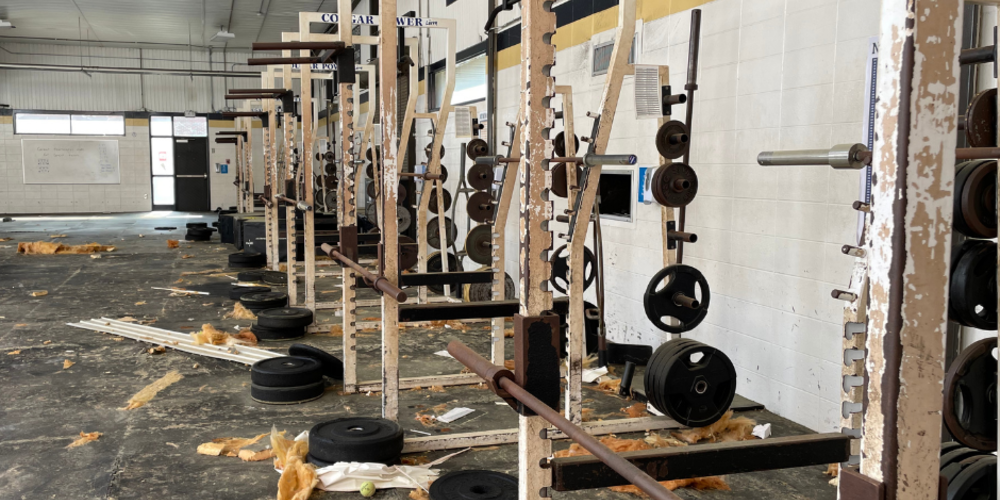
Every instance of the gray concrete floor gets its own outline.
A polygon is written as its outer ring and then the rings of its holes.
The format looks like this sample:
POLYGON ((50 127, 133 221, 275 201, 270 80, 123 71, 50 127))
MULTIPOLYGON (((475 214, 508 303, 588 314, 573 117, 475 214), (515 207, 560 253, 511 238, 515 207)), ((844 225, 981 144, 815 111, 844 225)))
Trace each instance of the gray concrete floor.
MULTIPOLYGON (((169 292, 150 289, 174 285, 182 272, 224 268, 232 247, 217 242, 183 244, 176 250, 167 249, 166 238, 183 239, 185 222, 214 222, 214 214, 157 213, 58 217, 19 217, 0 225, 0 237, 14 240, 0 243, 0 388, 0 498, 42 499, 210 498, 242 500, 274 498, 278 477, 269 462, 245 463, 236 458, 196 455, 197 445, 218 437, 249 437, 270 431, 272 425, 297 433, 321 421, 346 415, 379 416, 380 397, 361 395, 339 396, 334 389, 315 402, 289 406, 265 406, 249 399, 247 366, 174 351, 152 357, 145 352, 147 345, 131 340, 114 341, 111 336, 70 327, 66 323, 103 316, 156 319, 155 327, 188 332, 207 322, 224 329, 248 322, 221 319, 234 303, 225 296, 169 297, 169 292), (16 254, 16 242, 47 240, 52 233, 69 235, 57 241, 69 244, 96 242, 118 246, 116 251, 95 260, 86 255, 28 256, 16 254), (121 409, 132 395, 170 370, 179 370, 185 378, 159 393, 147 406, 127 412, 121 409), (72 450, 64 448, 82 431, 104 433, 100 440, 72 450), (35 290, 48 290, 46 297, 31 297, 35 290), (175 226, 175 231, 156 231, 157 226, 175 226), (66 358, 77 364, 63 371, 66 358)), ((405 429, 458 432, 516 427, 516 415, 487 390, 458 386, 445 392, 407 391, 401 393, 400 422, 405 429), (443 403, 475 409, 476 413, 449 426, 425 429, 413 417, 418 411, 443 403)), ((732 491, 676 491, 685 499, 834 499, 837 494, 822 466, 727 476, 732 491)), ((401 369, 404 377, 459 372, 458 362, 431 354, 456 338, 485 353, 488 341, 484 323, 465 330, 408 328, 401 336, 401 369)), ((442 471, 477 468, 516 474, 516 445, 473 451, 452 458, 441 467, 442 471)), ((373 331, 359 335, 360 379, 379 379, 379 336, 373 331)), ((761 409, 742 414, 772 425, 775 436, 809 433, 808 429, 761 409)), ((613 414, 630 403, 588 389, 584 394, 596 414, 613 414)), ((555 494, 556 499, 584 498, 621 499, 637 497, 601 490, 555 494)), ((310 336, 304 341, 336 353, 340 351, 340 337, 310 336)), ((182 286, 218 285, 227 279, 195 276, 182 286)), ((314 493, 313 498, 334 499, 361 498, 357 493, 314 493)), ((405 499, 407 490, 378 491, 375 499, 405 499)), ((267 349, 284 350, 290 342, 261 344, 267 349)), ((359 318, 378 316, 378 310, 362 311, 359 318)), ((569 442, 556 442, 556 450, 567 447, 569 442)), ((428 453, 432 460, 448 452, 428 453)))

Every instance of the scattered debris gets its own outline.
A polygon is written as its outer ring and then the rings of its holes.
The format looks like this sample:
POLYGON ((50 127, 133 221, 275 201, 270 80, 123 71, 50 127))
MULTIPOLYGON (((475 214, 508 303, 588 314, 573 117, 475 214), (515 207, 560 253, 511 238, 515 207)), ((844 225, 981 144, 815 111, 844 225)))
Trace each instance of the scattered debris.
POLYGON ((75 362, 68 360, 70 359, 65 359, 63 365, 63 370, 65 370, 76 364, 75 362))
POLYGON ((276 427, 272 427, 271 442, 275 457, 275 468, 282 470, 278 483, 277 500, 304 500, 308 498, 318 483, 318 479, 314 466, 305 463, 305 457, 308 452, 308 440, 297 441, 288 439, 284 436, 285 432, 278 433, 276 427))
POLYGON ((194 271, 182 272, 179 276, 203 275, 213 274, 218 273, 224 273, 225 269, 219 268, 215 269, 200 271, 194 271))
POLYGON ((233 311, 226 313, 223 317, 223 319, 237 319, 256 320, 257 316, 251 311, 243 306, 241 302, 237 301, 234 306, 233 311))
POLYGON ((133 304, 137 306, 144 305, 148 302, 145 301, 140 301, 133 304))
POLYGON ((109 252, 113 251, 117 248, 109 245, 107 246, 96 243, 77 245, 67 245, 51 242, 39 241, 37 242, 22 242, 18 244, 18 253, 29 255, 77 254, 91 254, 99 252, 109 252))
POLYGON ((428 491, 420 489, 415 489, 410 491, 408 498, 412 500, 430 500, 428 491))
POLYGON ((584 369, 582 372, 582 381, 586 383, 593 383, 599 380, 608 373, 607 367, 599 367, 592 369, 584 369))
POLYGON ((48 345, 52 343, 52 341, 51 340, 47 340, 43 342, 43 345, 48 345))
POLYGON ((149 348, 147 351, 148 354, 153 355, 157 355, 162 354, 166 352, 166 348, 163 346, 154 346, 156 347, 149 348))
POLYGON ((65 234, 54 234, 50 235, 50 238, 64 238, 69 237, 65 234))
POLYGON ((434 392, 442 393, 446 392, 443 386, 430 386, 428 389, 429 391, 434 392))
POLYGON ((232 457, 237 457, 239 453, 243 448, 256 443, 270 434, 265 433, 252 438, 240 438, 234 437, 216 438, 209 442, 199 445, 196 450, 198 454, 214 456, 218 456, 222 455, 232 457))
POLYGON ((275 456, 273 449, 269 448, 259 451, 243 450, 239 450, 238 457, 245 462, 253 462, 266 460, 275 456))
POLYGON ((452 409, 443 415, 437 417, 438 421, 446 423, 450 423, 455 421, 468 415, 474 412, 474 410, 468 408, 462 407, 452 409))
POLYGON ((195 345, 209 344, 218 346, 229 345, 246 345, 253 346, 257 344, 257 337, 248 329, 242 330, 235 336, 216 328, 210 324, 203 324, 200 332, 192 332, 190 335, 195 345))
POLYGON ((79 434, 80 437, 76 439, 68 445, 67 444, 66 448, 75 448, 96 440, 104 434, 97 432, 86 433, 82 431, 79 434))
POLYGON ((671 433, 673 436, 689 444, 693 444, 703 441, 714 442, 740 441, 753 439, 752 431, 757 422, 749 418, 740 416, 733 419, 733 411, 730 410, 718 421, 708 426, 699 428, 688 429, 671 433))
POLYGON ((37 291, 33 291, 29 294, 34 297, 42 297, 48 295, 48 291, 44 290, 41 290, 37 291))
POLYGON ((766 439, 771 436, 771 423, 765 423, 767 424, 757 425, 752 429, 752 434, 760 439, 766 439))
POLYGON ((10 241, 14 238, 7 237, 5 238, 0 238, 0 242, 3 242, 10 241))
POLYGON ((504 363, 504 368, 508 369, 509 370, 514 370, 515 368, 515 364, 514 360, 505 360, 504 363))
POLYGON ((629 418, 637 418, 642 417, 649 416, 649 414, 646 410, 646 405, 643 403, 636 403, 632 405, 621 409, 622 412, 626 413, 629 418))
POLYGON ((181 256, 181 259, 189 259, 195 257, 192 255, 185 254, 181 256))
POLYGON ((826 475, 832 476, 828 483, 834 486, 839 486, 839 464, 834 463, 832 464, 828 464, 828 469, 822 473, 826 475))
POLYGON ((621 379, 613 379, 604 381, 598 384, 597 389, 602 392, 610 394, 618 394, 620 385, 621 383, 621 379))
POLYGON ((182 295, 180 296, 188 295, 210 295, 208 292, 194 291, 176 288, 151 287, 151 289, 158 290, 164 290, 173 292, 172 296, 182 295))
POLYGON ((167 242, 168 249, 174 249, 179 248, 179 244, 180 244, 179 240, 174 240, 168 239, 167 242))
POLYGON ((103 257, 99 254, 92 254, 91 253, 90 258, 95 259, 99 259, 103 257))
POLYGON ((9 352, 5 353, 8 355, 17 355, 21 354, 21 350, 14 350, 9 352))
POLYGON ((127 406, 121 409, 128 410, 136 409, 143 406, 155 397, 157 393, 169 386, 182 379, 184 377, 176 370, 172 370, 159 379, 148 385, 130 398, 127 406))
MULTIPOLYGON (((675 490, 679 488, 689 488, 697 490, 713 490, 730 491, 731 489, 722 477, 716 476, 709 477, 675 480, 661 481, 660 483, 670 490, 675 490)), ((644 498, 649 497, 637 487, 633 485, 610 487, 610 490, 621 493, 629 493, 644 498)))

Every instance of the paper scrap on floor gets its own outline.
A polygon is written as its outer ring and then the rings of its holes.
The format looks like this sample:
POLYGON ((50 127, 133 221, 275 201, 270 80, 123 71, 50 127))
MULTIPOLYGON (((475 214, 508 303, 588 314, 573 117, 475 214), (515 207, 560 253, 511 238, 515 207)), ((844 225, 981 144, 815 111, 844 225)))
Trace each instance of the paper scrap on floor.
POLYGON ((661 412, 651 405, 652 404, 647 403, 646 408, 647 411, 651 414, 655 416, 661 416, 659 417, 665 416, 665 414, 661 412))
POLYGON ((446 423, 451 423, 474 412, 474 410, 468 408, 461 407, 455 408, 442 415, 436 417, 436 420, 446 423))
POLYGON ((454 358, 447 350, 444 350, 433 353, 436 355, 449 358, 454 359, 454 358))
POLYGON ((588 383, 594 383, 600 380, 600 378, 608 373, 607 367, 598 367, 600 368, 588 369, 583 370, 582 374, 582 378, 583 382, 588 383))
POLYGON ((753 435, 761 439, 765 439, 771 436, 771 426, 770 422, 765 424, 755 426, 752 431, 752 435, 753 435))

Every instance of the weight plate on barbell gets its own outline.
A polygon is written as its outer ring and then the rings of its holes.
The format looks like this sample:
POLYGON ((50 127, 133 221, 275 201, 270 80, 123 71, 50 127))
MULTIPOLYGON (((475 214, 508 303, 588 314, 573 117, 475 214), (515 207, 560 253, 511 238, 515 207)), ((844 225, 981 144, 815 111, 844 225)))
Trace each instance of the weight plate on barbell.
POLYGON ((418 260, 418 250, 414 240, 408 236, 402 235, 398 238, 399 250, 398 256, 400 270, 409 270, 417 264, 418 260))
MULTIPOLYGON (((435 186, 431 191, 429 198, 428 208, 431 213, 439 213, 438 206, 437 188, 435 186)), ((447 189, 442 189, 443 193, 444 204, 443 211, 447 211, 451 208, 452 196, 447 189)))
POLYGON ((365 208, 365 215, 368 220, 368 222, 378 227, 378 213, 376 205, 373 199, 365 208))
POLYGON ((671 120, 660 126, 656 134, 655 143, 657 149, 661 156, 670 160, 680 158, 688 152, 690 145, 688 128, 684 123, 675 120, 671 120))
POLYGON ((365 171, 366 177, 369 179, 374 180, 375 176, 374 175, 374 165, 373 163, 369 163, 366 168, 365 171))
POLYGON ((323 154, 323 158, 326 162, 331 163, 335 161, 336 159, 335 153, 332 151, 328 151, 323 154))
POLYGON ((947 500, 992 500, 997 498, 997 456, 986 456, 965 468, 948 484, 947 493, 947 500))
MULTIPOLYGON (((551 192, 555 195, 562 198, 566 198, 569 192, 568 179, 568 169, 566 163, 558 163, 552 170, 552 183, 551 192)), ((576 186, 580 185, 583 174, 583 170, 578 164, 574 164, 576 167, 576 186)))
POLYGON ((967 240, 959 248, 952 264, 949 303, 949 318, 963 325, 985 330, 997 330, 997 248, 996 243, 984 240, 967 240))
POLYGON ((463 470, 450 472, 436 479, 429 488, 429 500, 516 500, 518 496, 518 481, 515 477, 498 472, 482 470, 463 470))
POLYGON ((369 182, 366 187, 366 192, 367 194, 370 199, 375 199, 377 196, 375 182, 369 182))
MULTIPOLYGON (((441 251, 437 251, 427 256, 427 273, 437 273, 444 272, 441 254, 441 251)), ((462 263, 456 258, 454 254, 447 252, 448 266, 448 272, 454 272, 463 271, 462 263)), ((428 289, 438 294, 444 294, 444 285, 428 285, 428 289)), ((461 297, 461 287, 456 285, 451 285, 453 296, 461 297)))
POLYGON ((468 158, 474 161, 479 157, 487 156, 489 152, 487 143, 485 140, 478 138, 474 138, 467 143, 466 152, 468 158))
MULTIPOLYGON (((366 159, 370 162, 374 161, 373 158, 372 148, 368 148, 365 154, 366 159)), ((381 156, 381 152, 380 147, 376 147, 376 151, 378 154, 380 158, 381 156)))
MULTIPOLYGON (((568 261, 569 256, 566 244, 554 250, 550 259, 551 265, 551 273, 550 282, 555 289, 562 293, 566 293, 569 288, 570 267, 568 261)), ((583 270, 584 282, 583 286, 584 290, 588 289, 591 285, 596 277, 597 264, 595 254, 588 248, 584 246, 583 258, 584 266, 583 270)))
POLYGON ((469 232, 465 240, 465 250, 468 257, 474 262, 484 265, 488 265, 492 263, 492 225, 484 224, 475 227, 469 232))
POLYGON ((979 93, 970 101, 966 116, 965 134, 970 147, 997 147, 997 89, 993 88, 979 93))
POLYGON ((711 296, 708 284, 701 272, 690 266, 678 264, 664 267, 650 281, 643 299, 645 311, 651 322, 660 329, 670 333, 682 333, 696 327, 707 315, 711 296), (676 325, 669 324, 663 320, 664 316, 676 320, 676 325), (683 304, 687 299, 693 299, 689 304, 683 304), (667 281, 665 285, 660 288, 666 278, 667 281))
MULTIPOLYGON (((463 286, 463 300, 467 302, 481 302, 493 300, 493 283, 472 283, 463 286)), ((511 276, 505 272, 504 289, 505 300, 514 300, 516 297, 516 286, 511 276)), ((477 270, 479 271, 489 271, 491 267, 485 266, 477 270)))
POLYGON ((684 207, 691 203, 697 194, 698 188, 698 179, 694 169, 684 163, 673 163, 658 167, 652 178, 651 189, 654 199, 663 206, 677 208, 684 207))
POLYGON ((337 206, 337 193, 336 189, 327 189, 324 194, 323 200, 325 204, 328 211, 334 211, 337 206))
MULTIPOLYGON (((424 151, 427 157, 430 158, 431 156, 431 150, 433 143, 430 143, 425 146, 424 151)), ((440 152, 439 159, 444 159, 446 150, 443 144, 440 147, 440 152)))
POLYGON ((943 415, 946 426, 956 441, 980 451, 997 451, 997 417, 995 412, 997 401, 997 359, 993 356, 998 344, 996 336, 976 342, 965 348, 953 362, 945 377, 944 388, 944 404, 943 415))
POLYGON ((493 202, 491 194, 485 191, 479 191, 469 196, 467 204, 467 214, 473 220, 480 223, 487 223, 491 222, 493 217, 496 206, 493 202))
POLYGON ((688 339, 674 339, 660 346, 657 350, 664 350, 663 355, 651 357, 650 364, 654 365, 645 379, 647 397, 654 407, 683 425, 693 427, 702 427, 717 422, 729 409, 736 394, 736 371, 731 361, 722 351, 708 345, 688 339))
POLYGON ((467 180, 470 187, 479 191, 485 191, 491 188, 494 177, 494 168, 488 165, 476 164, 471 167, 467 174, 467 180))
MULTIPOLYGON (((559 132, 553 140, 553 144, 554 152, 556 157, 566 157, 565 138, 565 132, 559 132)), ((574 139, 576 156, 582 156, 578 154, 580 150, 580 141, 578 136, 574 135, 574 139)))
POLYGON ((407 231, 410 227, 414 218, 409 207, 397 206, 397 231, 400 233, 407 231))
POLYGON ((997 205, 996 201, 997 165, 997 160, 978 160, 962 163, 956 166, 956 176, 954 188, 954 227, 967 236, 982 238, 995 238, 997 234, 997 205))
POLYGON ((336 169, 336 165, 333 163, 326 163, 324 166, 324 171, 326 175, 336 175, 337 173, 336 169))
MULTIPOLYGON (((438 217, 434 217, 428 222, 427 229, 427 240, 429 245, 436 249, 440 249, 441 247, 440 229, 438 217)), ((447 233, 447 239, 446 246, 450 247, 453 245, 457 237, 457 229, 451 218, 445 216, 444 220, 447 233)))

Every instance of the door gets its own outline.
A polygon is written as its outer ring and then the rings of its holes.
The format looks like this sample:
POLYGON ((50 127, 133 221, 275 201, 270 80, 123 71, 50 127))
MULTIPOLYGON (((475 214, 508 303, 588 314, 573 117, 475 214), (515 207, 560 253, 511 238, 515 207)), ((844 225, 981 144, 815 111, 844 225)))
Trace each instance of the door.
POLYGON ((207 138, 174 138, 175 201, 175 210, 180 211, 204 212, 210 210, 210 195, 208 149, 207 138))

